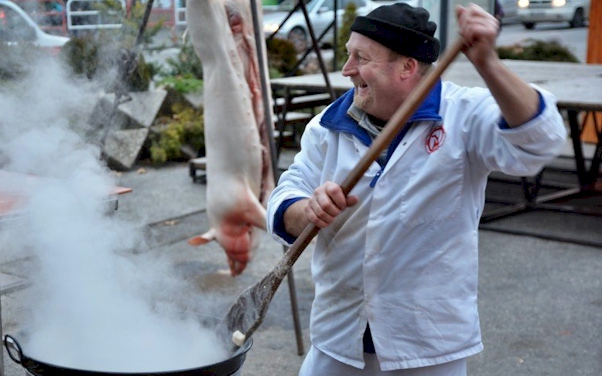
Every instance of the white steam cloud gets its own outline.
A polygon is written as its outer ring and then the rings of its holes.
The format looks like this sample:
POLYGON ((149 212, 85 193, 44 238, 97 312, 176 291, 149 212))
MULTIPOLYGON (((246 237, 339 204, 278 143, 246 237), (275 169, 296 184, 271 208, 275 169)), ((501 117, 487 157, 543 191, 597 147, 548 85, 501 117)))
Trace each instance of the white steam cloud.
POLYGON ((10 239, 12 252, 32 253, 35 263, 27 278, 31 279, 28 326, 23 331, 23 350, 26 355, 41 361, 71 368, 111 372, 158 372, 194 368, 228 359, 229 353, 219 345, 212 331, 203 328, 194 313, 178 304, 165 301, 166 291, 178 291, 183 296, 187 293, 185 283, 174 276, 167 262, 145 259, 133 261, 131 250, 142 245, 138 224, 125 223, 108 214, 109 194, 115 183, 110 172, 99 159, 99 148, 84 141, 88 115, 97 95, 93 84, 72 81, 54 62, 46 62, 33 70, 26 80, 0 89, 0 169, 17 173, 18 178, 0 177, 0 194, 19 196, 26 202, 20 209, 20 215, 4 222, 1 231, 11 233, 1 239, 10 239))

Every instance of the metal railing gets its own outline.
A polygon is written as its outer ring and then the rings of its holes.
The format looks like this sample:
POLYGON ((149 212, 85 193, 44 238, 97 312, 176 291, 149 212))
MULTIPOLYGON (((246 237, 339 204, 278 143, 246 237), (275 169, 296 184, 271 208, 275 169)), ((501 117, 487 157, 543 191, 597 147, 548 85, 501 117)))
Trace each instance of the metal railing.
MULTIPOLYGON (((65 35, 82 30, 113 29, 121 27, 123 17, 133 4, 133 0, 118 0, 121 4, 121 11, 115 11, 101 10, 104 0, 13 0, 33 18, 43 30, 55 34, 65 35)), ((149 21, 149 27, 161 22, 164 27, 186 27, 185 6, 187 0, 165 0, 154 2, 149 21)), ((147 0, 139 0, 143 5, 147 0)))
POLYGON ((68 0, 66 8, 67 29, 70 31, 120 28, 121 24, 126 8, 126 4, 124 0, 120 0, 121 6, 121 11, 115 10, 101 10, 99 5, 103 2, 99 0, 68 0))

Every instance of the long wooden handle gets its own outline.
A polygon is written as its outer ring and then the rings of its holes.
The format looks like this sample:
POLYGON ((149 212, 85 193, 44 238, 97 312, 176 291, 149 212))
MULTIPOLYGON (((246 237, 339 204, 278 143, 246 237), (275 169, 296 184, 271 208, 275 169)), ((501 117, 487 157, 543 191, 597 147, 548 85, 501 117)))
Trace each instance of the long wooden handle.
MULTIPOLYGON (((410 118, 417 110, 433 88, 443 73, 457 56, 463 48, 463 41, 459 37, 446 51, 434 68, 427 74, 411 92, 409 96, 398 109, 386 124, 381 134, 376 137, 367 151, 362 157, 358 163, 341 184, 341 187, 345 195, 348 195, 370 166, 389 145, 396 136, 404 127, 410 118)), ((286 253, 280 265, 285 265, 292 266, 306 247, 317 234, 320 228, 310 223, 299 236, 286 253)))

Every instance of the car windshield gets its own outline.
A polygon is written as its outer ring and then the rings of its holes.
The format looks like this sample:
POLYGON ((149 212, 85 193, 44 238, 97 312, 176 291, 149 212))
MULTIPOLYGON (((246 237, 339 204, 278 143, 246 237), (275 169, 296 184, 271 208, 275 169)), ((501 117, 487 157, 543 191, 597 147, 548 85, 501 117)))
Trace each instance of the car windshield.
POLYGON ((35 38, 35 30, 14 10, 0 4, 0 41, 8 42, 31 41, 35 38))
MULTIPOLYGON (((279 11, 283 11, 287 12, 292 10, 295 7, 299 0, 285 0, 278 4, 277 9, 279 11)), ((315 7, 322 3, 322 0, 310 0, 306 5, 308 13, 309 11, 310 13, 313 9, 315 7)), ((326 1, 332 3, 332 0, 328 1, 326 1)))

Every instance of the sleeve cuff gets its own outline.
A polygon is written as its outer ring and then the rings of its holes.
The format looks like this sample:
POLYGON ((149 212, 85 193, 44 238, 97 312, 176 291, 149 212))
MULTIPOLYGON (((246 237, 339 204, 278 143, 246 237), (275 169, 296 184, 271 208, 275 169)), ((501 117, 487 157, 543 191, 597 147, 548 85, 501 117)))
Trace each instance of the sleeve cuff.
POLYGON ((286 232, 284 222, 284 213, 291 205, 300 200, 304 197, 298 197, 285 200, 281 204, 278 208, 274 215, 273 226, 273 232, 287 242, 287 243, 292 244, 297 238, 286 232))
MULTIPOLYGON (((539 105, 538 112, 530 119, 528 120, 530 121, 541 115, 546 107, 546 105, 542 95, 539 91, 537 91, 539 99, 539 105)), ((504 118, 502 117, 498 125, 500 129, 509 129, 510 127, 504 118)))

